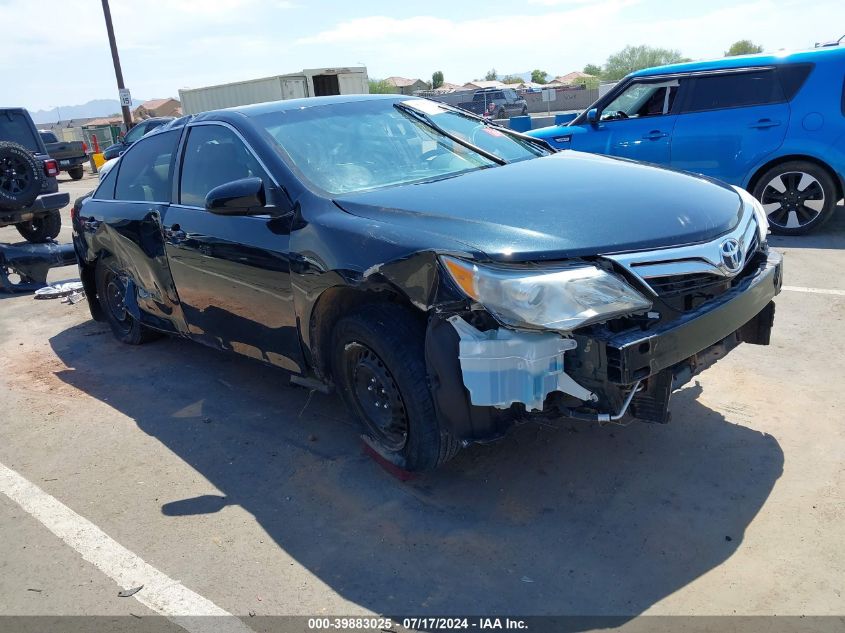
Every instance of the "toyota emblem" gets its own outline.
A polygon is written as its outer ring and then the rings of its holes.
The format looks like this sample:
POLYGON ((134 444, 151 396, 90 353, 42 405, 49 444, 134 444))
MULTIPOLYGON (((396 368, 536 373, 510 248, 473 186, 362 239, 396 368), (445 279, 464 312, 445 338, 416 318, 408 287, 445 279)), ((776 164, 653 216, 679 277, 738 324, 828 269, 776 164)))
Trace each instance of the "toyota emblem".
POLYGON ((720 251, 722 264, 729 273, 737 273, 742 267, 744 258, 738 240, 731 238, 722 242, 720 246, 720 251))

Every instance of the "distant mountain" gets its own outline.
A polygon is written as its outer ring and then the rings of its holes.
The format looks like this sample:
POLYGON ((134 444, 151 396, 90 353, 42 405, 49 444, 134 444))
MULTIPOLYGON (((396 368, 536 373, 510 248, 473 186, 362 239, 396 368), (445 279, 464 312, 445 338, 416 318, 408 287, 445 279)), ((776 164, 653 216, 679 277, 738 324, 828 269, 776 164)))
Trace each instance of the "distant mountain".
MULTIPOLYGON (((120 102, 115 99, 95 99, 81 105, 63 106, 47 110, 31 111, 31 115, 35 124, 52 123, 59 121, 59 112, 62 120, 66 120, 82 118, 105 117, 120 112, 120 102)), ((144 99, 133 99, 133 108, 143 103, 144 99)))

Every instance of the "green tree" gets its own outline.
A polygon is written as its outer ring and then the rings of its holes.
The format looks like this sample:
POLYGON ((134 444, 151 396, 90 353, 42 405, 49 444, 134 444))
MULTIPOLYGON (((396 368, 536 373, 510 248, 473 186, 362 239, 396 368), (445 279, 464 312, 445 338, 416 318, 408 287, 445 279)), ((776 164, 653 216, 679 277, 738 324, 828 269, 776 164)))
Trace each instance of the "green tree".
POLYGON ((595 77, 601 77, 602 73, 602 67, 595 64, 588 64, 584 67, 583 72, 587 74, 592 75, 595 77))
POLYGON ((507 75, 509 76, 501 77, 501 81, 506 84, 520 84, 524 81, 521 76, 513 75, 507 75))
POLYGON ((754 43, 750 40, 745 39, 733 43, 725 53, 725 57, 759 53, 763 52, 763 46, 754 43))
POLYGON ((548 72, 536 69, 531 71, 531 82, 539 84, 544 84, 547 82, 548 72))
POLYGON ((493 81, 498 79, 498 75, 496 69, 492 67, 485 75, 485 80, 488 81, 493 81))
POLYGON ((602 75, 602 79, 618 80, 630 73, 641 69, 686 61, 690 61, 677 50, 652 47, 644 45, 636 46, 629 45, 608 57, 602 75))
POLYGON ((444 82, 444 76, 442 71, 435 71, 432 75, 431 87, 434 89, 440 88, 444 82))
POLYGON ((369 94, 391 94, 397 92, 396 88, 388 83, 386 80, 369 79, 369 94))

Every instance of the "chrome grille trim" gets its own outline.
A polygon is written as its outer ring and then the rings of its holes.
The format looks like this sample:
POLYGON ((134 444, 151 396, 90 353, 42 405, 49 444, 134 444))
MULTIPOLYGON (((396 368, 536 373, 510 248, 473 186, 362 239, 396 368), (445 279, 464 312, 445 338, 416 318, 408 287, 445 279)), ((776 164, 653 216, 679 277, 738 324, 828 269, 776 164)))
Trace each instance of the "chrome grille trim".
POLYGON ((648 284, 651 277, 664 279, 668 277, 707 274, 714 275, 726 280, 730 279, 741 273, 747 263, 757 251, 760 246, 757 234, 758 228, 753 210, 744 206, 742 218, 734 229, 709 242, 649 251, 625 253, 606 256, 643 281, 655 295, 660 294, 648 284), (732 238, 739 242, 744 259, 738 271, 730 272, 723 263, 720 247, 725 241, 732 238))

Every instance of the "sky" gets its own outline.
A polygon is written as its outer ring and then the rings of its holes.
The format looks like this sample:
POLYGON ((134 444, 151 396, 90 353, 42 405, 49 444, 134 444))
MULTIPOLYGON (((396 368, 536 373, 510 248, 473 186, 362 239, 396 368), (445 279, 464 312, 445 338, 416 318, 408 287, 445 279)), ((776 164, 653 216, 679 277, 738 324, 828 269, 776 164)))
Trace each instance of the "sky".
MULTIPOLYGON (((178 88, 195 87, 299 71, 308 68, 366 65, 371 79, 395 75, 429 80, 433 71, 442 69, 446 82, 459 83, 482 77, 490 67, 506 73, 544 69, 552 76, 583 68, 586 63, 602 64, 608 55, 631 43, 677 49, 692 59, 720 58, 734 40, 750 39, 770 50, 810 48, 815 42, 836 39, 845 33, 845 5, 842 0, 659 0, 427 0, 423 2, 368 0, 317 2, 302 0, 110 0, 125 81, 134 98, 176 97, 178 88)), ((100 0, 0 0, 0 105, 22 105, 32 110, 84 103, 95 98, 118 98, 100 0)))

